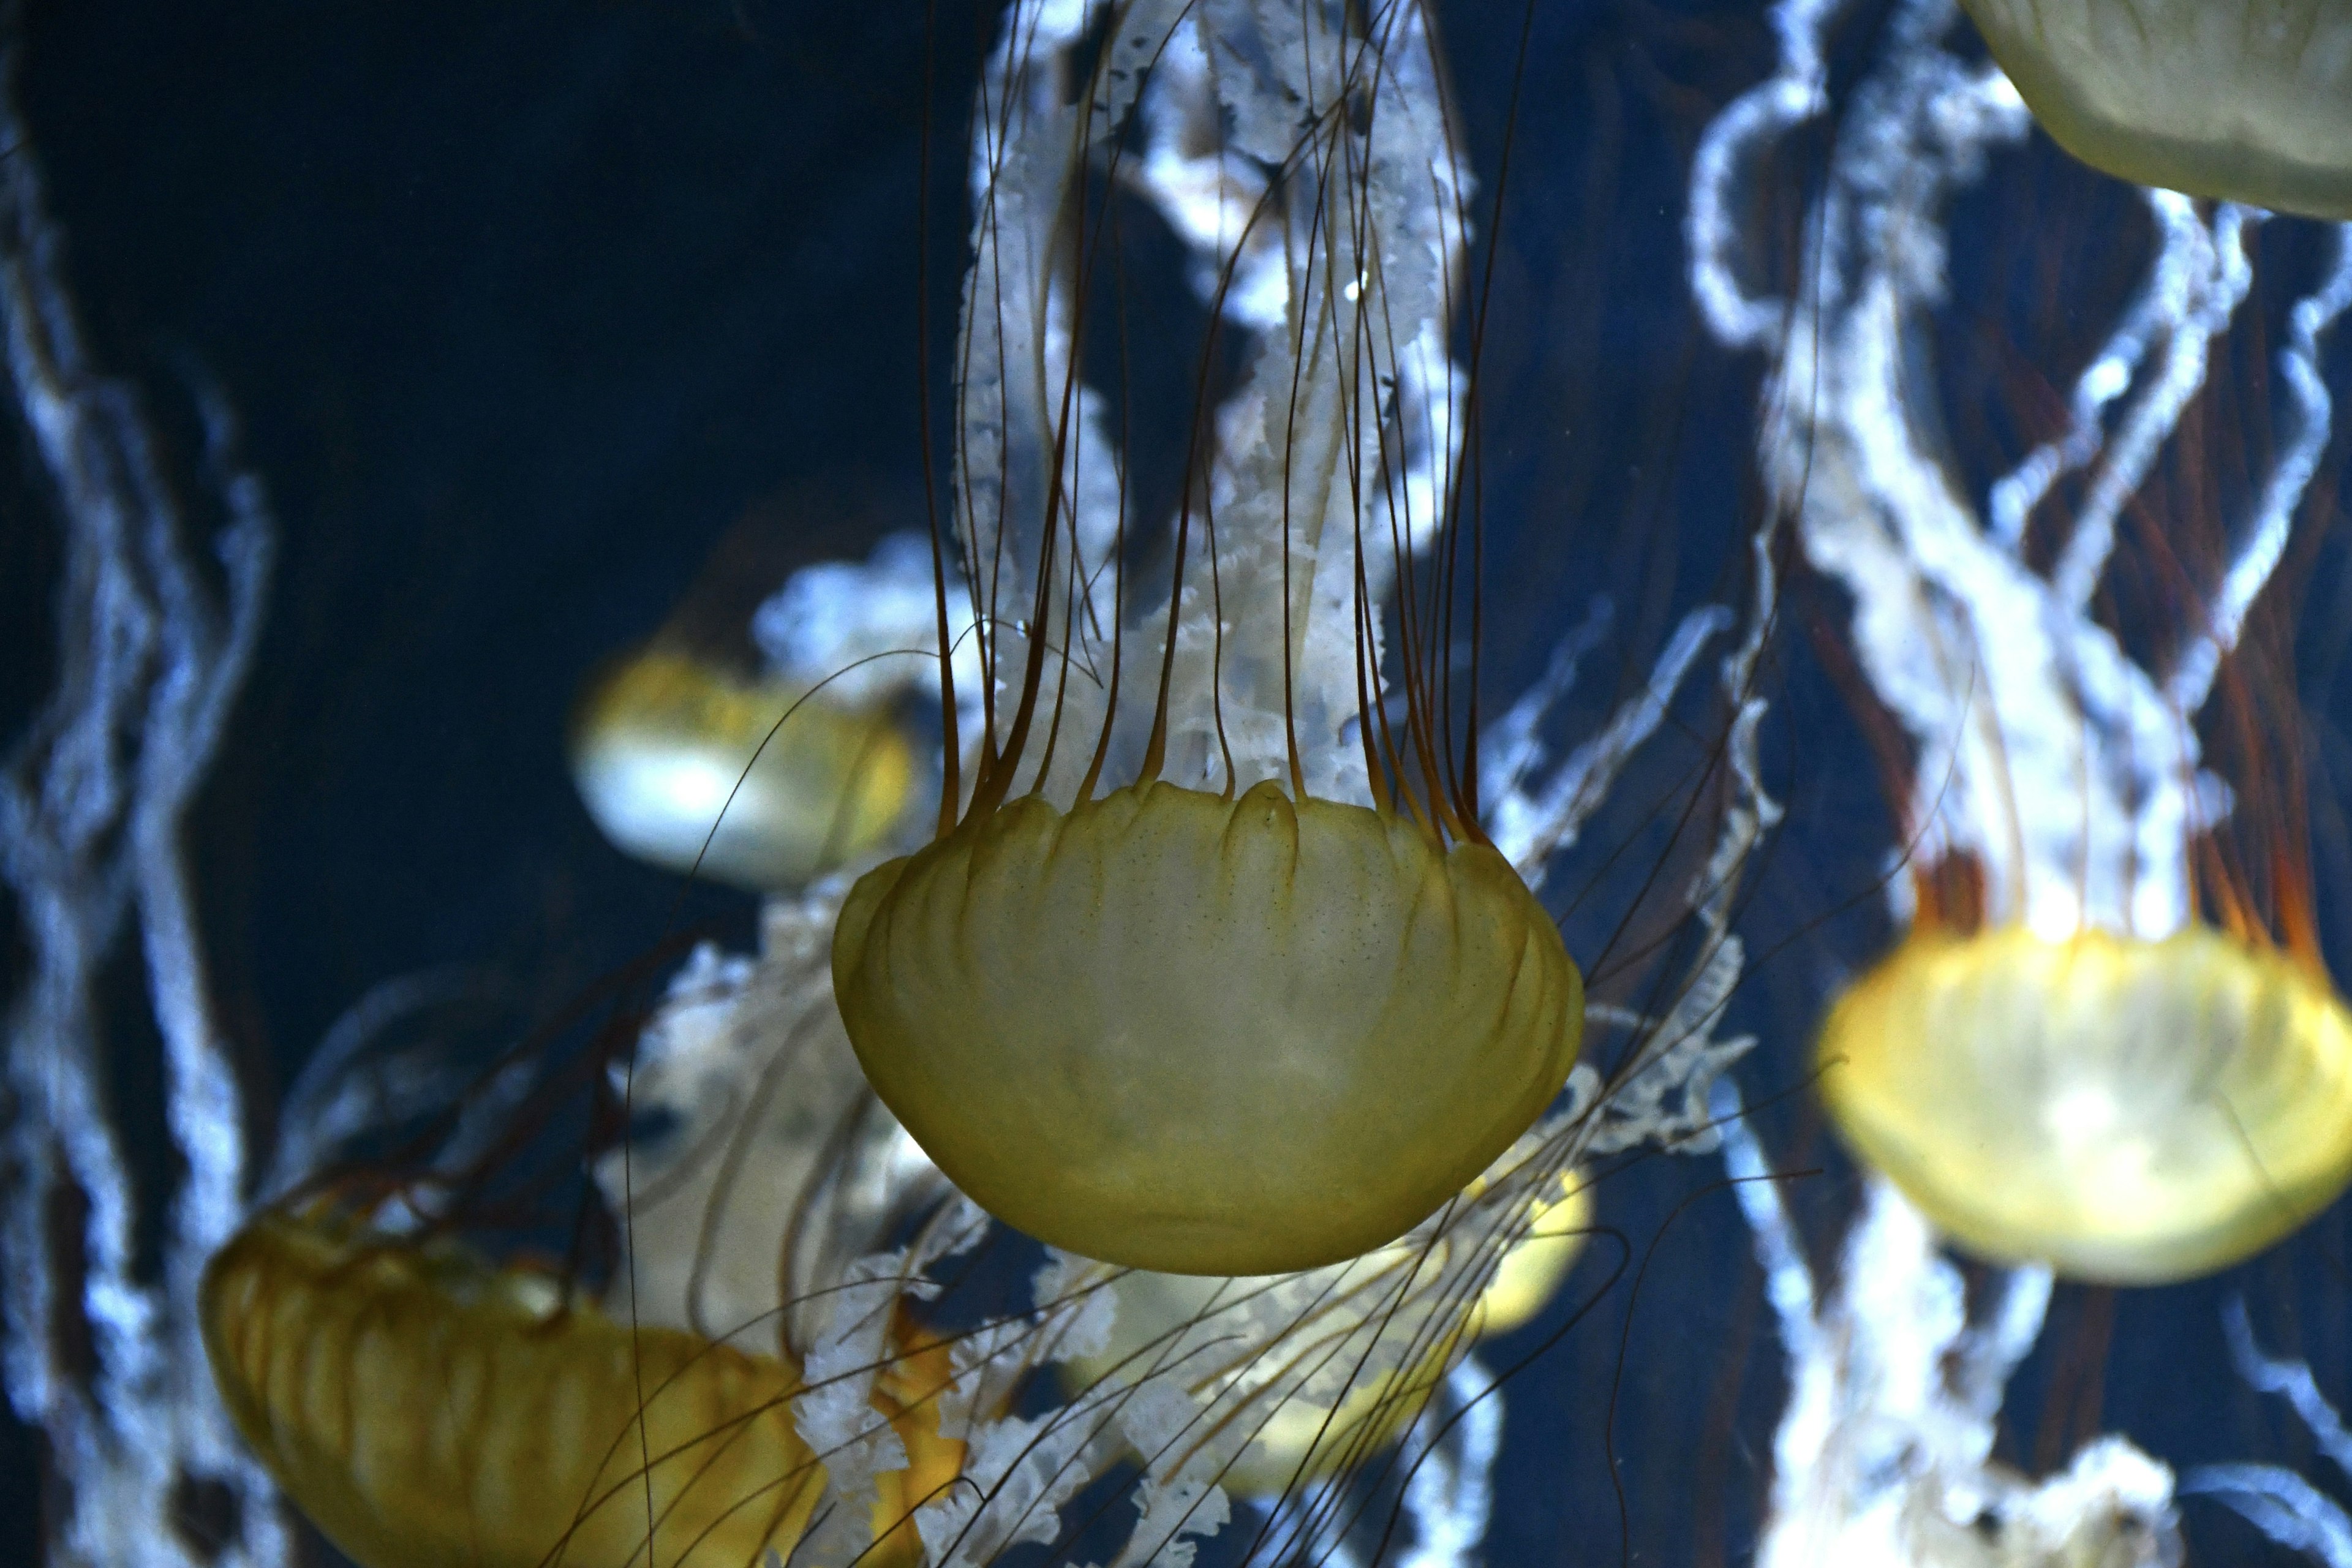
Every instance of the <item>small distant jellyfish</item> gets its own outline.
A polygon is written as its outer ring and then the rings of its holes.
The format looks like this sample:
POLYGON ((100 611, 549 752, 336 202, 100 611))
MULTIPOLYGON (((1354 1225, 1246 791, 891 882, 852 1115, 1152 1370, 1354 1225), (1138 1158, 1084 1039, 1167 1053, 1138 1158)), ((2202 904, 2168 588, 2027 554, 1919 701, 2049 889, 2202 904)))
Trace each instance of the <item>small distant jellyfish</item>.
POLYGON ((723 664, 656 644, 624 657, 588 689, 573 721, 571 764, 583 803, 605 837, 626 854, 657 866, 756 890, 788 889, 877 847, 898 823, 917 773, 909 743, 888 713, 858 712, 794 682, 740 675, 723 664))
POLYGON ((892 700, 905 679, 879 680, 856 670, 829 683, 811 670, 780 668, 761 647, 743 597, 763 590, 761 537, 757 516, 722 540, 698 584, 653 639, 604 665, 585 684, 568 736, 571 769, 583 802, 604 836, 624 853, 659 867, 757 891, 786 890, 877 852, 898 829, 920 785, 913 747, 892 700))
POLYGON ((1076 1254, 1170 1273, 1265 1274, 1327 1266, 1391 1240, 1477 1177, 1560 1092, 1580 1044, 1582 984, 1550 919, 1480 826, 1474 761, 1453 734, 1451 647, 1471 630, 1468 546, 1444 528, 1454 494, 1465 384, 1445 347, 1461 284, 1465 195, 1433 49, 1417 8, 1398 6, 1369 38, 1335 12, 1303 31, 1234 4, 1113 35, 1089 65, 1073 7, 1007 33, 974 115, 974 249, 959 351, 958 529, 982 667, 982 736, 930 846, 866 874, 845 903, 833 949, 835 988, 852 1042, 877 1092, 952 1181, 1003 1220, 1076 1254), (1129 563, 1125 488, 1099 397, 1079 382, 1075 332, 1091 305, 1083 259, 1108 219, 1087 198, 1087 168, 1118 166, 1188 245, 1213 331, 1246 344, 1241 387, 1195 431, 1199 458, 1150 578, 1129 563), (1402 645, 1383 662, 1383 619, 1394 613, 1402 645))
POLYGON ((2094 167, 2134 183, 2314 216, 2352 219, 2352 5, 2344 0, 1962 0, 1996 58, 2038 120, 2063 147, 2094 167))
POLYGON ((2198 924, 2154 941, 2089 930, 2053 940, 2014 924, 1963 936, 1927 922, 1839 998, 1819 1038, 1822 1094, 1844 1137, 1962 1247, 2001 1263, 2044 1263, 2069 1278, 2115 1284, 2164 1283, 2223 1268, 2282 1239, 2331 1203, 2352 1179, 2352 1019, 2315 959, 2198 924))

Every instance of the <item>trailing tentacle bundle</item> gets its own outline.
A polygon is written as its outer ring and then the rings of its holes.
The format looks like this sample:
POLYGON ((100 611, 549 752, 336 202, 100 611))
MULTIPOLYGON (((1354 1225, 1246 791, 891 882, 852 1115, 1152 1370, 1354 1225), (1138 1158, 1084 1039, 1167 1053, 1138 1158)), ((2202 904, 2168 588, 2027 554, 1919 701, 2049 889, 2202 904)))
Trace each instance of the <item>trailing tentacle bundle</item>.
MULTIPOLYGON (((1244 1496, 1280 1497, 1299 1484, 1360 1469, 1408 1430, 1475 1341, 1521 1328, 1544 1309, 1569 1273, 1591 1223, 1591 1193, 1572 1172, 1530 1200, 1521 1181, 1475 1182, 1450 1221, 1334 1267, 1286 1277, 1209 1278, 1125 1270, 1110 1279, 1117 1312, 1106 1343, 1064 1367, 1065 1380, 1079 1398, 1170 1380, 1184 1387, 1206 1415, 1192 1440, 1219 1446, 1219 1482, 1244 1496)), ((1146 1460, 1174 1469, 1170 1456, 1154 1454, 1146 1460)))
POLYGON ((1339 7, 1211 0, 1196 6, 1122 5, 1089 78, 1076 79, 1092 7, 1050 13, 1007 32, 975 115, 975 243, 959 363, 959 525, 983 665, 985 726, 964 791, 954 755, 939 840, 859 882, 835 934, 833 973, 850 1037, 875 1089, 950 1178, 1002 1216, 1055 1244, 1126 1265, 1213 1275, 1311 1268, 1386 1242, 1436 1208, 1505 1150, 1562 1087, 1580 1037, 1581 984, 1547 914, 1479 830, 1475 763, 1451 740, 1455 612, 1475 598, 1461 531, 1440 527, 1454 501, 1465 386, 1444 347, 1458 293, 1465 201, 1431 45, 1416 6, 1384 6, 1368 32, 1339 7), (1088 167, 1144 193, 1190 247, 1213 326, 1248 345, 1243 384, 1214 415, 1195 407, 1192 470, 1167 542, 1162 593, 1131 595, 1124 490, 1097 396, 1076 379, 1096 249, 1112 223, 1089 195, 1088 167), (1385 668, 1381 640, 1392 605, 1402 647, 1385 668))

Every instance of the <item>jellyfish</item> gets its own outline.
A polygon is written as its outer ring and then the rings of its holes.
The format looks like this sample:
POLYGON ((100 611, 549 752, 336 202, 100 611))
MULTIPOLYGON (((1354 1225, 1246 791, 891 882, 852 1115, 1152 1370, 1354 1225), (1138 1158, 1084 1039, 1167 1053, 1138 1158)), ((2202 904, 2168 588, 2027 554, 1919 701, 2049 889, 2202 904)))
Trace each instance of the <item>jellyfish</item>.
POLYGON ((601 677, 584 696, 573 724, 572 765, 583 801, 607 837, 625 851, 656 865, 757 889, 793 888, 825 868, 874 847, 897 823, 916 771, 908 742, 886 716, 847 711, 810 690, 778 680, 746 680, 719 667, 655 647, 630 654, 601 677))
MULTIPOLYGON (((206 1350, 228 1415, 255 1457, 326 1536, 366 1568, 467 1561, 490 1564, 735 1563, 798 1548, 825 1492, 827 1473, 794 1423, 805 1384, 791 1354, 612 1316, 553 1271, 527 1265, 492 1266, 462 1246, 372 1232, 329 1208, 261 1215, 244 1227, 208 1266, 202 1300, 206 1350)), ((963 1445, 941 1435, 932 1399, 945 1376, 944 1352, 894 1319, 897 1350, 869 1392, 867 1423, 894 1436, 903 1460, 869 1479, 873 1562, 919 1562, 911 1509, 957 1476, 963 1445)))
MULTIPOLYGON (((847 1495, 870 1562, 913 1564, 922 1558, 912 1513, 960 1473, 964 1443, 942 1428, 939 1396, 951 1377, 949 1349, 914 1317, 901 1279, 860 1291, 848 1260, 872 1256, 908 1216, 932 1219, 917 1246, 938 1253, 975 1234, 968 1218, 937 1212, 944 1189, 885 1115, 877 1119, 829 1009, 824 1010, 823 947, 801 906, 784 905, 771 918, 772 962, 763 974, 716 975, 710 952, 675 981, 646 1053, 646 1103, 699 1119, 685 1151, 648 1137, 591 1171, 623 1188, 624 1257, 600 1289, 576 1266, 535 1262, 526 1250, 497 1262, 461 1221, 504 1212, 479 1184, 525 1156, 508 1133, 468 1133, 464 1116, 424 1170, 402 1180, 340 1165, 252 1217, 208 1265, 200 1302, 205 1348, 228 1415, 255 1456, 328 1537, 366 1568, 467 1561, 498 1564, 737 1563, 849 1537, 835 1506, 847 1495), (763 1025, 776 1058, 754 1103, 703 1104, 709 1073, 740 1045, 740 1032, 708 1028, 714 988, 730 983, 756 998, 732 1023, 763 1025), (845 1385, 856 1408, 837 1441, 813 1446, 805 1408, 840 1403, 845 1385), (781 1143, 793 1158, 762 1164, 760 1186, 733 1186, 742 1159, 781 1143), (860 1375, 842 1378, 840 1346, 855 1341, 860 1375), (694 1239, 665 1247, 665 1226, 694 1239)), ((530 1125, 532 1098, 567 1075, 524 1063, 541 1086, 521 1099, 478 1100, 494 1124, 530 1125)))
MULTIPOLYGON (((2188 516, 2165 542, 2187 624, 2127 623, 2102 586, 2138 563, 2117 520, 2193 405, 2205 366, 2250 290, 2256 216, 2225 205, 2208 221, 2170 193, 2147 195, 2158 237, 2138 303, 2077 382, 2072 425, 1990 484, 1982 511, 1963 491, 1910 378, 1874 353, 1905 320, 1860 269, 1801 302, 1824 336, 1785 350, 1783 387, 1806 389, 1774 407, 1764 451, 1816 564, 1852 588, 1860 668, 1915 751, 1897 798, 1910 829, 1916 920, 1895 952, 1845 991, 1817 1040, 1823 1100, 1850 1142, 1964 1244, 1990 1257, 2111 1281, 2156 1282, 2227 1266, 2298 1226, 2352 1179, 2348 1020, 2315 947, 2293 764, 2252 749, 2235 794, 2203 763, 2198 722, 2282 558, 2330 421, 2315 356, 2347 291, 2343 237, 2294 310, 2281 366, 2304 405, 2266 482, 2213 537, 2188 516), (2265 911, 2242 868, 2281 867, 2265 911)), ((1949 14, 1918 5, 1897 13, 1897 48, 1857 99, 1855 120, 1901 132, 1841 144, 1819 244, 1853 226, 1885 235, 1925 228, 2021 121, 1998 74, 1964 69, 1938 43, 1949 14), (1905 159, 1920 174, 1900 201, 1877 186, 1905 159)), ((2223 730, 2253 733, 2265 722, 2225 693, 2223 730)), ((1922 305, 1948 286, 1934 276, 1911 287, 1922 305)))
POLYGON ((2352 9, 2338 0, 1965 0, 1994 56, 2040 122, 2067 151, 2104 172, 2137 184, 2315 216, 2352 219, 2352 9))
POLYGON ((210 1264, 204 1300, 207 1346, 231 1419, 254 1453, 329 1539, 368 1568, 468 1561, 488 1564, 740 1563, 796 1543, 818 1496, 814 1462, 790 1422, 798 1381, 788 1363, 671 1330, 617 1322, 591 1303, 566 1304, 562 1281, 526 1268, 491 1268, 458 1249, 419 1247, 346 1230, 332 1215, 269 1215, 247 1226, 210 1264))
POLYGON ((1824 1097, 1842 1131, 1864 1158, 1902 1187, 1940 1229, 1971 1252, 2005 1263, 2047 1263, 2071 1278, 2129 1284, 2162 1282, 2215 1271, 2268 1247, 2331 1203, 2352 1179, 2352 1024, 2315 954, 2294 954, 2200 923, 2151 941, 2089 928, 2053 941, 2015 923, 1961 935, 1925 924, 1839 997, 1819 1037, 1824 1097))
MULTIPOLYGON (((1861 1165, 1835 1279, 1822 1281, 1744 1113, 1729 1163, 1788 1356, 1761 1562, 2181 1562, 2174 1470, 2103 1408, 2108 1282, 2153 1286, 2226 1266, 2285 1236, 2338 1194, 2345 1184, 2344 1011, 2319 952, 2288 623, 2301 551, 2326 524, 2315 478, 2333 433, 2326 339, 2352 299, 2352 231, 2104 182, 2014 151, 2030 121, 2007 78, 1968 54, 1952 5, 1908 0, 1887 12, 1866 70, 1832 90, 1833 5, 1776 6, 1781 68, 1718 117, 1693 165, 1693 289, 1719 340, 1765 355, 1758 459, 1811 569, 1838 588, 1832 647, 1862 729, 1880 748, 1892 831, 1878 869, 1896 933, 1892 952, 1842 975, 1809 1063, 1821 1106, 1861 1165), (2017 376, 1987 373, 1983 326, 2019 315, 1996 238, 2049 215, 2011 199, 2037 171, 2099 210, 2092 262, 2116 258, 2121 299, 2011 405, 2017 376), (1755 288, 1759 250, 1733 217, 1782 137, 1835 108, 1784 297, 1755 288), (2084 1331, 2043 1357, 2042 1432, 2030 1450, 2000 1438, 2011 1377, 2032 1357, 2056 1299, 2084 1331)), ((2168 1387, 2133 1392, 2138 1419, 2178 1402, 2168 1387)), ((2071 322, 2090 297, 2053 288, 2071 322)))
POLYGON ((757 646, 760 635, 745 604, 763 592, 782 521, 755 515, 725 538, 658 634, 602 667, 585 685, 571 723, 570 763, 581 798, 604 837, 625 853, 660 867, 757 890, 794 889, 824 871, 869 857, 890 839, 919 788, 912 742, 893 705, 907 679, 896 669, 858 679, 851 658, 835 665, 847 679, 777 668, 757 646))
MULTIPOLYGON (((1977 558, 1950 569, 1969 576, 1969 609, 1929 657, 1952 696, 1930 730, 1924 698, 1903 715, 1929 757, 1911 789, 1921 855, 1912 929, 1895 952, 1839 997, 1816 1043, 1825 1103, 1851 1143, 1963 1246, 1983 1257, 2111 1283, 2158 1284, 2225 1268, 2280 1239, 2334 1201, 2352 1177, 2352 1025, 2317 950, 2293 763, 2252 747, 2233 787, 2202 764, 2197 711, 2211 701, 2223 733, 2262 733, 2242 679, 2212 690, 2279 559, 2328 416, 2324 392, 2233 537, 2202 588, 2213 605, 2148 666, 2135 661, 2089 592, 2116 552, 2110 513, 2166 426, 2197 414, 2158 386, 2125 415, 2121 440, 2088 491, 2075 537, 2042 574, 2022 555, 2018 536, 1955 535, 1977 558), (2274 868, 2266 908, 2245 867, 2274 868)), ((2174 329, 2176 353, 2202 352, 2244 291, 2246 220, 2226 208, 2209 232, 2192 218, 2173 232, 2179 251, 2201 254, 2214 301, 2174 329)), ((2293 376, 2346 300, 2347 271, 2341 254, 2301 307, 2285 361, 2293 376)), ((1993 492, 2012 519, 2050 493, 2060 463, 2053 444, 1993 492)), ((2078 431, 2067 462, 2090 462, 2094 439, 2078 431)))
POLYGON ((1423 20, 1407 5, 1384 12, 1377 33, 1322 16, 1303 31, 1244 6, 1209 6, 1166 27, 1120 26, 1099 62, 1082 68, 1051 20, 1007 35, 975 110, 975 247, 961 336, 957 540, 972 584, 985 715, 969 784, 950 791, 934 843, 866 874, 845 901, 834 948, 835 988, 851 1039, 877 1093, 958 1186, 1022 1230, 1093 1258, 1168 1272, 1259 1275, 1334 1263, 1395 1238, 1486 1168, 1558 1095, 1577 1056, 1582 985, 1554 924, 1481 827, 1475 768, 1453 737, 1446 696, 1464 544, 1444 527, 1455 492, 1464 386, 1444 342, 1459 283, 1465 194, 1423 20), (1125 500, 1097 397, 1081 386, 1070 339, 1090 307, 1084 262, 1104 227, 1080 175, 1125 159, 1188 240, 1219 331, 1247 340, 1243 384, 1213 418, 1198 411, 1199 478, 1184 482, 1156 596, 1131 580, 1125 500), (1382 663, 1381 624, 1398 595, 1400 689, 1382 663), (1261 80, 1213 65, 1253 37, 1261 80), (1007 325, 1001 301, 1037 292, 1036 320, 1007 325), (1118 141, 1132 112, 1156 138, 1138 155, 1118 141))

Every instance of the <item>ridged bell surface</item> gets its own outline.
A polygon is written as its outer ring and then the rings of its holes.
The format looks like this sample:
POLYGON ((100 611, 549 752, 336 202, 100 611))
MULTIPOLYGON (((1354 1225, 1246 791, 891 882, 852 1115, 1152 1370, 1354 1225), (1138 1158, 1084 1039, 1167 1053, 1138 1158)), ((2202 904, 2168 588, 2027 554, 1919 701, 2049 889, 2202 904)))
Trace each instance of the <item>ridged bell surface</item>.
POLYGON ((1549 919, 1499 855, 1482 845, 1443 845, 1405 818, 1255 786, 1235 801, 1160 783, 1117 792, 1068 813, 1021 799, 861 879, 843 909, 832 954, 836 992, 850 1037, 875 1089, 947 1174, 992 1213, 1040 1238, 1097 1258, 1168 1272, 1262 1275, 1330 1264, 1390 1241, 1462 1188, 1528 1127, 1562 1086, 1581 1035, 1581 982, 1549 919))

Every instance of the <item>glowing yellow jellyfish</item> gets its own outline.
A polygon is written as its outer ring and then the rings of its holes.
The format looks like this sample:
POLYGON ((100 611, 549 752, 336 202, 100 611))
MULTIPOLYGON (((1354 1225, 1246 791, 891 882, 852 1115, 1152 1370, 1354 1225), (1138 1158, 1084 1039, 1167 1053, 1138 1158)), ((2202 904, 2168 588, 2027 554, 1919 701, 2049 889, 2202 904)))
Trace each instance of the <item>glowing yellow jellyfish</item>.
POLYGON ((1209 1278, 1130 1270, 1110 1283, 1118 1309, 1110 1338, 1100 1352, 1067 1363, 1064 1377, 1075 1391, 1175 1375, 1218 1415, 1248 1428, 1248 1444, 1220 1475, 1220 1483, 1242 1496, 1271 1496, 1352 1468, 1397 1437, 1426 1405, 1465 1342, 1521 1328, 1543 1310, 1567 1277, 1591 1224, 1590 1190, 1580 1175, 1568 1172, 1552 1196, 1534 1200, 1474 1299, 1464 1303, 1466 1253, 1482 1246, 1441 1234, 1423 1246, 1409 1239, 1293 1282, 1264 1278, 1209 1278), (1286 1297, 1309 1303, 1295 1317, 1276 1315, 1276 1333, 1254 1332, 1254 1306, 1287 1282, 1286 1297), (1382 1343, 1410 1345, 1411 1366, 1400 1372, 1361 1373, 1368 1351, 1382 1343), (1330 1367, 1346 1385, 1335 1400, 1297 1387, 1300 1368, 1330 1367))
POLYGON ((1318 23, 1308 41, 1266 45, 1288 86, 1234 123, 1192 19, 1164 37, 1177 68, 1159 73, 1133 37, 1099 57, 1099 93, 1074 88, 1079 56, 1009 43, 981 100, 1018 105, 974 132, 979 223, 959 352, 957 531, 972 596, 985 726, 964 797, 951 727, 944 818, 935 843, 861 879, 845 906, 833 947, 835 986, 850 1037, 875 1090, 954 1184, 1013 1226, 1081 1255, 1170 1273, 1264 1274, 1321 1267, 1391 1240, 1460 1190, 1528 1126, 1565 1083, 1581 1032, 1581 983, 1549 918, 1479 827, 1475 760, 1461 747, 1452 653, 1477 619, 1473 549, 1443 525, 1457 495, 1464 378, 1447 356, 1465 210, 1431 47, 1416 20, 1370 41, 1318 23), (1083 255, 1108 225, 1082 184, 1129 76, 1151 72, 1164 145, 1132 174, 1189 247, 1246 369, 1222 409, 1194 408, 1187 488, 1165 538, 1167 569, 1138 591, 1105 402, 1081 384, 1075 326, 1088 311, 1083 255))
POLYGON ((1844 1136, 1946 1232, 1969 1249, 1999 1261, 2046 1263, 2071 1277, 2121 1285, 2184 1279, 2233 1264, 2298 1228, 2352 1181, 2352 1018, 2315 964, 2201 925, 2151 942, 2088 930, 2054 942, 2013 925, 1963 937, 1927 924, 1839 999, 1819 1038, 1822 1090, 1844 1136))
POLYGON ((1962 0, 1997 58, 2042 123, 2063 147, 2095 167, 2136 183, 2318 216, 2352 219, 2352 4, 2345 0, 1962 0))
POLYGON ((604 834, 623 851, 654 864, 759 890, 791 888, 880 845, 897 823, 914 785, 915 766, 908 742, 887 712, 858 712, 787 681, 740 677, 718 663, 656 643, 619 662, 590 686, 575 715, 571 742, 572 767, 583 802, 604 834))
POLYGON ((1290 796, 1265 783, 1234 800, 1153 782, 1059 812, 1033 798, 975 813, 929 849, 869 872, 851 893, 835 939, 835 982, 845 1023, 873 1086, 946 1173, 986 1207, 1027 1232, 1093 1257, 1178 1273, 1269 1273, 1335 1262, 1393 1238, 1475 1176, 1543 1110, 1572 1065, 1580 1016, 1580 984, 1549 918, 1500 856, 1481 842, 1445 844, 1407 816, 1290 796))
MULTIPOLYGON (((419 1247, 353 1229, 320 1212, 310 1217, 267 1214, 247 1227, 209 1266, 201 1298, 205 1344, 224 1401, 240 1434, 286 1491, 337 1545, 367 1568, 513 1568, 740 1567, 771 1548, 787 1555, 803 1534, 824 1482, 819 1462, 795 1432, 792 1402, 802 1384, 792 1364, 676 1329, 617 1323, 591 1303, 569 1302, 553 1277, 526 1268, 493 1269, 453 1243, 419 1247)), ((941 1440, 922 1380, 945 1376, 943 1353, 926 1350, 892 1367, 874 1402, 908 1447, 909 1468, 885 1478, 875 1500, 876 1562, 912 1563, 919 1555, 906 1513, 957 1474, 963 1445, 941 1440)))

